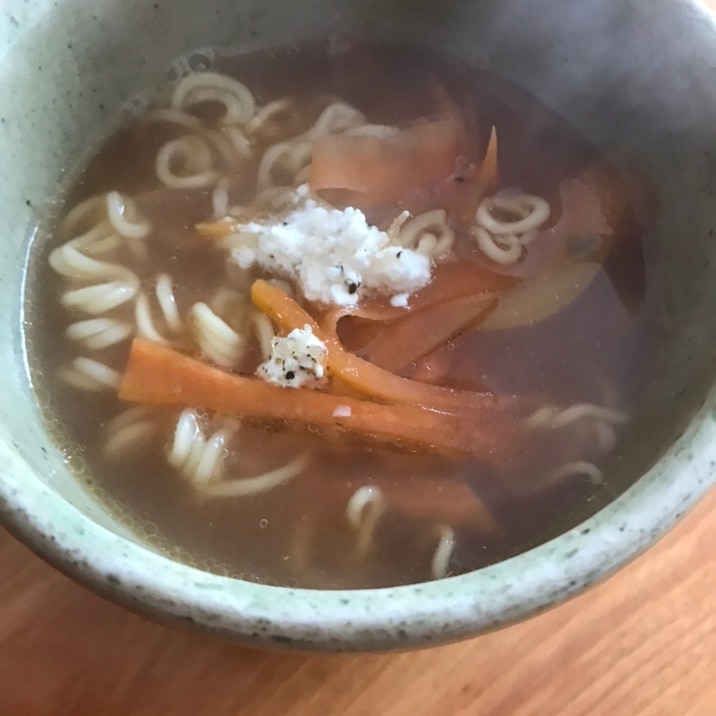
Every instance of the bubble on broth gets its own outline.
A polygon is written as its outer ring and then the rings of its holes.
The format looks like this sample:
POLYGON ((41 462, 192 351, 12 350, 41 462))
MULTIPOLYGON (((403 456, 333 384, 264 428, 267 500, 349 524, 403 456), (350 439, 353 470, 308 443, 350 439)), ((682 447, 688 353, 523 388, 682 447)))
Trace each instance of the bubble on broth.
POLYGON ((209 71, 214 69, 217 52, 215 48, 207 47, 191 51, 176 59, 171 65, 166 74, 168 80, 172 83, 192 73, 209 71))
POLYGON ((190 71, 195 72, 208 71, 212 66, 212 62, 210 58, 203 54, 197 54, 193 54, 188 58, 187 63, 190 71))

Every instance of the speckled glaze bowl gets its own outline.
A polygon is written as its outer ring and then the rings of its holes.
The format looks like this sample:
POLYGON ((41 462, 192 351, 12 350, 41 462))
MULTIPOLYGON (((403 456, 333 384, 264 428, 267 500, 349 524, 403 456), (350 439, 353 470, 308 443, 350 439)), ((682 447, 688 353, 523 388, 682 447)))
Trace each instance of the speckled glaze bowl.
POLYGON ((123 0, 5 0, 0 11, 0 213, 3 229, 0 245, 0 345, 4 359, 0 379, 0 507, 3 523, 41 555, 91 588, 131 608, 165 621, 188 624, 254 645, 284 645, 317 650, 376 650, 418 647, 471 636, 536 613, 588 587, 639 554, 668 529, 714 484, 716 473, 716 320, 712 319, 716 298, 716 158, 716 26, 707 11, 692 3, 673 0, 442 0, 301 0, 123 0), (417 586, 365 591, 307 591, 262 586, 208 574, 176 563, 142 545, 75 481, 43 429, 39 410, 28 383, 22 333, 23 266, 37 209, 54 196, 63 171, 85 160, 90 145, 112 131, 121 103, 159 81, 172 59, 194 47, 232 44, 252 48, 318 36, 357 24, 386 37, 416 39, 448 48, 478 66, 488 68, 523 85, 571 120, 588 138, 634 157, 653 178, 663 203, 658 225, 650 238, 662 257, 667 314, 665 348, 657 377, 650 386, 642 419, 634 426, 610 472, 616 499, 586 522, 536 549, 475 573, 417 586))

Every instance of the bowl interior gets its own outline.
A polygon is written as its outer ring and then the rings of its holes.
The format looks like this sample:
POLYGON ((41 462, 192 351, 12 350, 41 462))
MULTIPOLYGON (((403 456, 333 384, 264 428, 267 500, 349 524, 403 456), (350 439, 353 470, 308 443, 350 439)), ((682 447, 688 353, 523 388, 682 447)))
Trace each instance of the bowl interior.
POLYGON ((670 524, 712 483, 712 394, 716 327, 709 310, 716 302, 713 192, 716 187, 716 163, 710 153, 716 145, 716 92, 708 68, 716 65, 715 25, 696 5, 659 0, 653 3, 555 0, 538 4, 520 0, 372 2, 368 0, 270 0, 123 2, 96 0, 90 13, 80 0, 22 2, 11 0, 0 30, 0 152, 7 168, 0 177, 0 212, 7 228, 0 246, 0 304, 7 319, 0 324, 0 346, 5 357, 0 379, 0 458, 0 507, 13 527, 39 549, 65 565, 82 560, 91 566, 73 568, 97 583, 99 571, 141 583, 153 596, 144 598, 133 588, 123 597, 208 624, 214 609, 214 629, 248 633, 245 621, 256 599, 264 600, 260 619, 277 618, 271 589, 239 584, 193 571, 151 553, 74 479, 43 423, 28 381, 21 328, 34 317, 22 307, 23 269, 34 223, 44 216, 62 178, 76 170, 121 120, 120 108, 130 97, 161 83, 172 59, 196 47, 236 45, 246 50, 317 37, 351 26, 390 40, 414 40, 449 49, 469 62, 517 82, 570 120, 585 136, 638 164, 651 177, 661 201, 660 217, 649 239, 663 270, 666 325, 656 379, 649 386, 643 412, 611 467, 612 498, 625 491, 639 475, 647 474, 608 508, 571 533, 505 564, 438 584, 384 591, 399 606, 382 613, 354 600, 341 607, 338 595, 320 597, 333 611, 318 628, 313 607, 282 617, 285 630, 302 618, 305 627, 297 641, 310 645, 330 637, 343 646, 393 644, 405 614, 411 614, 410 643, 426 643, 440 627, 443 639, 458 636, 523 615, 577 589, 632 556, 670 524), (215 586, 223 594, 218 602, 194 595, 169 604, 167 594, 187 580, 215 586), (446 616, 435 616, 449 595, 455 609, 446 616), (467 595, 465 583, 485 598, 479 607, 467 595), (569 567, 564 555, 574 552, 578 559, 569 567), (148 581, 147 572, 162 572, 148 581))

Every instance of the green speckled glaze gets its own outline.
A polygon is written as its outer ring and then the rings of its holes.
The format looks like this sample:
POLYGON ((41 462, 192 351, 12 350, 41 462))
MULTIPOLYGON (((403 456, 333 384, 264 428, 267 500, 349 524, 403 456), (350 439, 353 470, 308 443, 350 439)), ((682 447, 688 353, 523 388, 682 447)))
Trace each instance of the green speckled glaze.
POLYGON ((633 558, 671 527, 716 481, 716 322, 712 319, 716 298, 716 156, 716 26, 697 4, 675 0, 544 0, 493 0, 435 3, 421 1, 271 0, 120 2, 116 0, 6 0, 0 13, 0 215, 4 220, 0 251, 0 343, 4 357, 0 380, 0 506, 4 524, 45 558, 99 592, 161 620, 186 623, 251 644, 326 650, 374 650, 416 647, 467 637, 534 614, 590 586, 633 558), (45 433, 27 379, 21 331, 22 269, 36 213, 55 192, 63 174, 85 160, 92 145, 111 132, 120 104, 158 81, 172 59, 191 48, 212 45, 264 46, 320 35, 356 22, 369 23, 375 33, 421 40, 444 47, 522 84, 567 117, 591 139, 634 156, 654 178, 664 204, 652 238, 663 260, 667 317, 665 354, 648 393, 644 417, 634 428, 611 474, 641 476, 635 485, 591 519, 553 541, 510 560, 472 574, 411 587, 353 592, 302 591, 255 585, 208 574, 177 564, 141 545, 76 483, 45 433))

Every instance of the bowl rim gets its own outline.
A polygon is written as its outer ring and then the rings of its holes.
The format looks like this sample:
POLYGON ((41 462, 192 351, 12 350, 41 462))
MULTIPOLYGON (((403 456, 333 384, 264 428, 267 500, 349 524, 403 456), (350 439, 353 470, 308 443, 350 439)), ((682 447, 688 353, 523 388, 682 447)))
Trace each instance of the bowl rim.
POLYGON ((260 647, 273 645, 323 651, 376 651, 424 647, 474 636, 526 618, 564 601, 603 579, 642 552, 675 524, 716 482, 716 418, 706 406, 695 415, 686 431, 636 484, 587 520, 548 542, 499 563, 462 575, 413 585, 363 590, 323 590, 270 586, 211 574, 175 561, 103 527, 69 503, 32 472, 15 449, 3 439, 0 443, 0 518, 10 531, 39 555, 67 575, 116 602, 157 620, 192 625, 208 632, 260 647))

